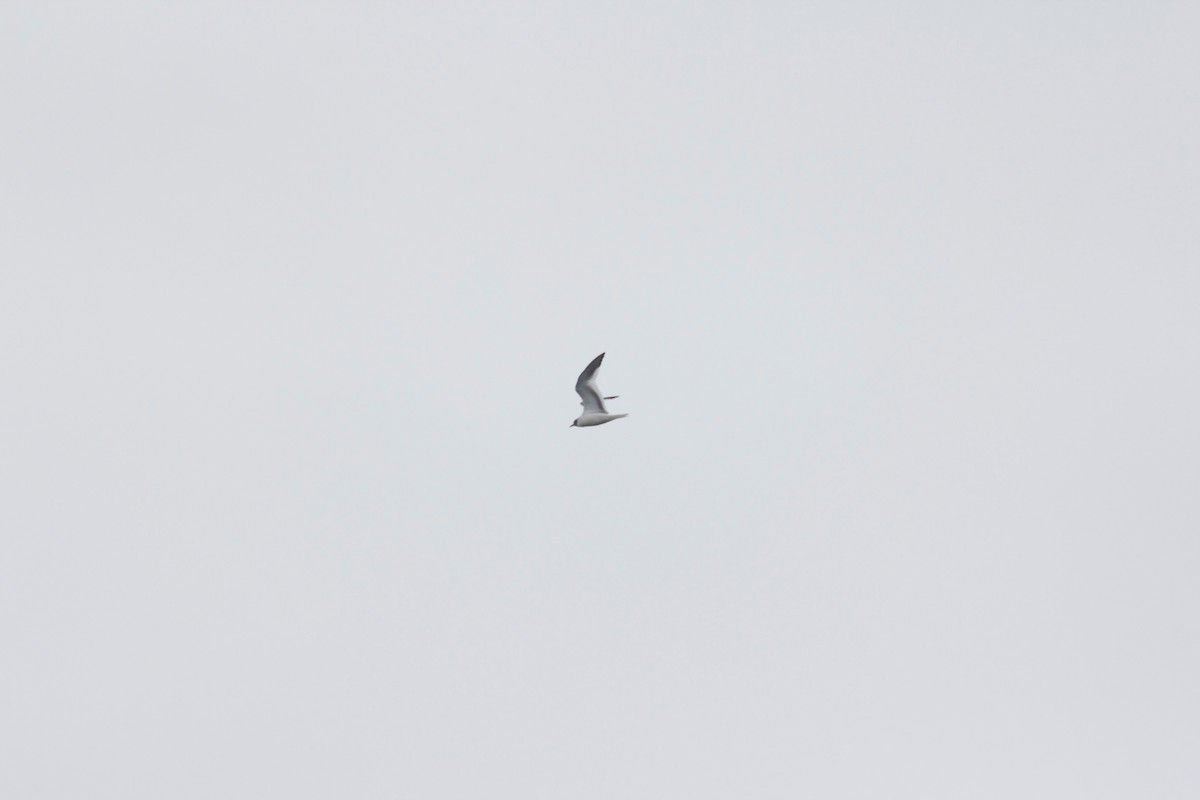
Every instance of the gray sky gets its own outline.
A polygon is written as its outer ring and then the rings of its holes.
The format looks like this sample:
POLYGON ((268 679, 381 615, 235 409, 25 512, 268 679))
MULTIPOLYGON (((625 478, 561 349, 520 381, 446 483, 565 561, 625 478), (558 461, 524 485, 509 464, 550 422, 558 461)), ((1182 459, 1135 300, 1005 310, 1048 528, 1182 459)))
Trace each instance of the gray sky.
POLYGON ((1200 54, 1196 3, 661 3, 199 4, 189 7, 10 2, 0 10, 0 171, 0 530, 0 796, 15 798, 521 798, 1193 798, 1200 795, 1200 379, 1200 54), (627 420, 574 430, 576 374, 606 350, 600 385, 627 420))

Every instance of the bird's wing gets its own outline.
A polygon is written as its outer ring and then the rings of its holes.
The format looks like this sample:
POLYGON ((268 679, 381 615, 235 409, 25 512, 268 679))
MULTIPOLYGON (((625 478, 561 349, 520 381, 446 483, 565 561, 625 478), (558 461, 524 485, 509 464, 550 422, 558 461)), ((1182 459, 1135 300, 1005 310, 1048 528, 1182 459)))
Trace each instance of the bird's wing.
POLYGON ((600 366, 605 354, 601 352, 585 369, 580 375, 577 381, 576 390, 581 397, 584 414, 597 413, 607 413, 604 403, 604 399, 596 386, 595 375, 600 366))

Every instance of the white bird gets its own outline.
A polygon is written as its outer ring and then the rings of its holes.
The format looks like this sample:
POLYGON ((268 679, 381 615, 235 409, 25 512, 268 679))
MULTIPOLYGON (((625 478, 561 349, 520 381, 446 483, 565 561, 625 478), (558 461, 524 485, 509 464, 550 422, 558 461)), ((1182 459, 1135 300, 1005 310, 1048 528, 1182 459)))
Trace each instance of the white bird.
POLYGON ((576 385, 576 391, 580 395, 583 408, 583 413, 572 423, 572 427, 584 427, 600 425, 613 420, 628 416, 628 414, 608 414, 604 404, 605 400, 616 399, 617 396, 602 397, 596 385, 595 376, 606 354, 601 352, 585 369, 579 376, 576 385))

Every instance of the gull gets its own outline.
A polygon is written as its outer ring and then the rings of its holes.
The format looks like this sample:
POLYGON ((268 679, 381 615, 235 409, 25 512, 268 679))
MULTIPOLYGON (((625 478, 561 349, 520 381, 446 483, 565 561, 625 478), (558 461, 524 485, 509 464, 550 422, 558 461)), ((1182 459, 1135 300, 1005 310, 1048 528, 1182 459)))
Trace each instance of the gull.
POLYGON ((591 361, 584 371, 580 374, 576 384, 576 390, 582 399, 583 413, 572 423, 572 427, 584 427, 600 425, 613 420, 628 416, 628 414, 608 414, 604 404, 605 400, 616 399, 617 396, 602 397, 596 385, 595 376, 606 354, 602 353, 591 361))

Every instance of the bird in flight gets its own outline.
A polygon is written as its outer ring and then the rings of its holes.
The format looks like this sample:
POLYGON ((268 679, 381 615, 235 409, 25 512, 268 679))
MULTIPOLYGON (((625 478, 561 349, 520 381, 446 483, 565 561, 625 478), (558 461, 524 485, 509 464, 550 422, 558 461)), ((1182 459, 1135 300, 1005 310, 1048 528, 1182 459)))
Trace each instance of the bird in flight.
POLYGON ((602 397, 595 381, 595 376, 606 354, 602 353, 593 359, 579 376, 576 385, 576 390, 581 398, 581 404, 584 409, 580 416, 572 423, 572 427, 584 427, 600 425, 613 420, 628 416, 628 414, 609 414, 604 404, 605 400, 616 399, 617 396, 602 397))

